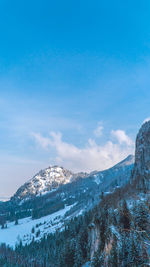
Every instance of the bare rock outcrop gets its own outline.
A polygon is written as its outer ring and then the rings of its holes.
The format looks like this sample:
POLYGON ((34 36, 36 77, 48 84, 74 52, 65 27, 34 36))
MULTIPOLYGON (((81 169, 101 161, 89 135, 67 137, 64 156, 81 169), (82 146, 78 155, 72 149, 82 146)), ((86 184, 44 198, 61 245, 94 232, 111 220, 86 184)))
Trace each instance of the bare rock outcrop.
POLYGON ((140 129, 136 139, 135 159, 135 164, 134 166, 132 179, 136 182, 136 185, 137 189, 141 189, 145 191, 146 189, 146 191, 150 189, 150 121, 148 121, 144 123, 140 129))

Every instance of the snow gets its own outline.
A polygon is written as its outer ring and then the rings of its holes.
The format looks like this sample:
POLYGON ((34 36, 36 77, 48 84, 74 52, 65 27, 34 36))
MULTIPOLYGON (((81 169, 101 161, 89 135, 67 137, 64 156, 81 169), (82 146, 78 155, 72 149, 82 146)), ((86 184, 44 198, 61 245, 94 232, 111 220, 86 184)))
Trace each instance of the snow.
POLYGON ((143 123, 148 122, 150 121, 150 117, 146 118, 143 122, 143 123))
POLYGON ((81 209, 78 214, 78 216, 82 215, 84 211, 85 210, 81 209))
MULTIPOLYGON (((97 185, 99 185, 101 182, 99 175, 94 174, 96 175, 94 175, 94 180, 97 185)), ((102 176, 102 175, 101 174, 101 176, 102 176)))
POLYGON ((110 228, 112 233, 116 236, 119 241, 120 239, 120 235, 114 226, 115 225, 111 225, 111 227, 110 228))
POLYGON ((73 173, 69 171, 62 167, 54 166, 53 167, 49 167, 43 170, 42 170, 38 173, 31 179, 22 186, 20 188, 16 193, 15 196, 15 198, 22 200, 22 199, 26 201, 26 200, 30 199, 33 195, 37 195, 35 196, 41 195, 46 192, 50 192, 58 187, 59 185, 68 183, 70 182, 72 177, 73 177, 73 173))
POLYGON ((65 208, 61 210, 50 215, 45 216, 39 219, 32 220, 31 216, 26 218, 19 220, 19 224, 17 225, 16 226, 14 222, 11 222, 7 223, 7 228, 5 229, 0 229, 0 243, 5 243, 10 246, 14 248, 16 244, 20 242, 21 239, 23 244, 23 245, 28 244, 32 241, 32 240, 34 236, 34 240, 38 241, 39 240, 45 235, 50 234, 48 233, 53 233, 58 229, 63 229, 63 220, 65 213, 71 209, 71 208, 77 204, 77 203, 74 204, 69 206, 65 206, 65 208), (36 234, 39 229, 41 234, 37 237, 36 238, 36 234), (33 227, 34 227, 35 231, 34 233, 31 232, 33 227))
MULTIPOLYGON (((49 194, 56 191, 58 189, 52 189, 51 191, 47 191, 41 192, 36 195, 37 197, 40 196, 47 195, 49 192, 49 194)), ((26 199, 27 199, 27 198, 26 197, 26 199)))

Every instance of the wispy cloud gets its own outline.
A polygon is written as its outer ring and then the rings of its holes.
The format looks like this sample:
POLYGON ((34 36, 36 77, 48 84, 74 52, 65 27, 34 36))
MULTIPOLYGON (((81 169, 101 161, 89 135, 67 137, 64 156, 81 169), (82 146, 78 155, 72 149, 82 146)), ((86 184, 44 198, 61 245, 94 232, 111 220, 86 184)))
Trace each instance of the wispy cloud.
POLYGON ((46 149, 48 149, 48 146, 51 145, 51 140, 48 138, 44 137, 39 133, 31 133, 31 134, 39 145, 43 148, 46 149))
POLYGON ((102 135, 104 127, 103 127, 101 122, 99 122, 97 127, 94 131, 94 132, 95 137, 100 137, 102 135))
POLYGON ((40 134, 31 134, 35 139, 36 143, 38 143, 41 147, 45 149, 50 149, 52 146, 55 150, 56 154, 55 160, 56 164, 60 164, 74 171, 86 171, 90 172, 96 169, 99 170, 105 169, 110 167, 118 162, 123 159, 134 151, 134 144, 132 140, 128 137, 124 131, 120 130, 115 131, 111 130, 111 136, 115 136, 117 140, 115 143, 110 140, 108 140, 105 144, 101 145, 97 144, 97 142, 93 139, 89 139, 87 143, 83 147, 79 148, 73 144, 63 141, 62 134, 59 132, 50 132, 49 137, 44 137, 40 134))
POLYGON ((125 144, 128 146, 133 146, 134 143, 133 143, 132 139, 128 136, 127 135, 125 132, 126 131, 120 130, 112 130, 111 132, 112 136, 116 138, 120 145, 125 144))

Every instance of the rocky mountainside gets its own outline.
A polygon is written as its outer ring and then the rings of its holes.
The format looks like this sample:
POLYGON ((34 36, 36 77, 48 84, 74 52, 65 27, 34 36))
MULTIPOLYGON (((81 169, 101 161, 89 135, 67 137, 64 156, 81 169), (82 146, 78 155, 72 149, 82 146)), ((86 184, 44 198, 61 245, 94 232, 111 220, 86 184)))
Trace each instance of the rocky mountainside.
POLYGON ((104 197, 103 201, 99 203, 99 208, 93 217, 88 231, 90 243, 91 257, 90 261, 88 262, 88 266, 141 266, 150 266, 150 205, 149 207, 150 200, 149 189, 150 191, 150 121, 143 124, 138 133, 136 138, 135 161, 131 175, 131 179, 129 179, 129 183, 117 190, 111 195, 104 197), (101 232, 102 220, 103 222, 103 231, 105 231, 105 238, 103 232, 101 232), (109 221, 114 215, 114 219, 110 223, 109 221), (107 202, 107 211, 104 209, 107 202), (103 250, 99 250, 103 244, 103 250), (108 228, 111 233, 107 234, 108 228), (103 212, 99 211, 101 208, 103 212), (106 224, 106 220, 108 220, 106 224))
MULTIPOLYGON (((85 188, 82 190, 86 191, 89 188, 91 183, 94 183, 94 187, 99 186, 99 190, 110 190, 116 186, 120 186, 126 183, 130 177, 130 173, 133 167, 134 159, 134 155, 129 155, 128 157, 113 167, 107 170, 101 171, 95 171, 89 174, 81 172, 76 174, 62 167, 56 166, 49 167, 43 170, 38 173, 31 179, 19 188, 11 199, 12 201, 21 202, 29 200, 37 196, 41 196, 46 194, 52 192, 56 191, 60 186, 80 180, 78 184, 82 184, 83 189, 83 183, 85 188), (84 178, 84 181, 81 180, 84 178)), ((64 189, 65 192, 65 186, 64 189)))
POLYGON ((48 192, 51 192, 58 188, 61 185, 63 185, 73 181, 79 177, 84 177, 88 175, 85 173, 79 173, 75 174, 68 170, 62 167, 56 166, 52 166, 42 170, 38 173, 31 179, 30 180, 20 187, 11 199, 19 201, 23 200, 27 200, 35 196, 43 195, 44 194, 48 192))
POLYGON ((142 189, 146 190, 150 189, 150 121, 148 121, 144 123, 140 129, 136 139, 135 161, 135 163, 133 171, 133 177, 132 175, 133 180, 136 180, 138 189, 142 189))

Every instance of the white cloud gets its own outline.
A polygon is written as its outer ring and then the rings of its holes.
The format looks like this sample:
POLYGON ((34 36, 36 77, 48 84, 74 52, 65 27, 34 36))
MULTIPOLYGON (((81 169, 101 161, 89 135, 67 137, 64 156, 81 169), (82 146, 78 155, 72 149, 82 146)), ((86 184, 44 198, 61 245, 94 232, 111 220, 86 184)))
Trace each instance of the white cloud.
POLYGON ((89 172, 95 170, 102 170, 110 167, 122 160, 127 156, 133 152, 134 146, 132 141, 123 131, 119 130, 111 132, 117 137, 118 143, 114 143, 109 140, 103 145, 98 145, 94 139, 89 139, 87 143, 84 147, 80 148, 74 145, 63 141, 61 133, 50 132, 50 137, 46 138, 38 134, 34 134, 35 139, 43 148, 47 148, 53 147, 56 153, 55 158, 55 163, 59 165, 60 164, 65 167, 74 171, 85 171, 89 172), (118 131, 121 132, 121 134, 118 134, 118 131))
POLYGON ((100 124, 102 123, 99 123, 97 128, 94 130, 94 134, 96 137, 100 137, 102 134, 104 127, 100 124))
POLYGON ((112 136, 116 138, 120 145, 122 144, 126 144, 128 146, 133 146, 133 142, 131 138, 130 137, 126 135, 125 131, 121 130, 115 130, 117 131, 113 130, 111 132, 112 136))
POLYGON ((47 149, 49 145, 51 145, 50 139, 45 137, 41 136, 41 134, 37 133, 32 133, 31 135, 33 136, 36 141, 42 148, 47 149))

